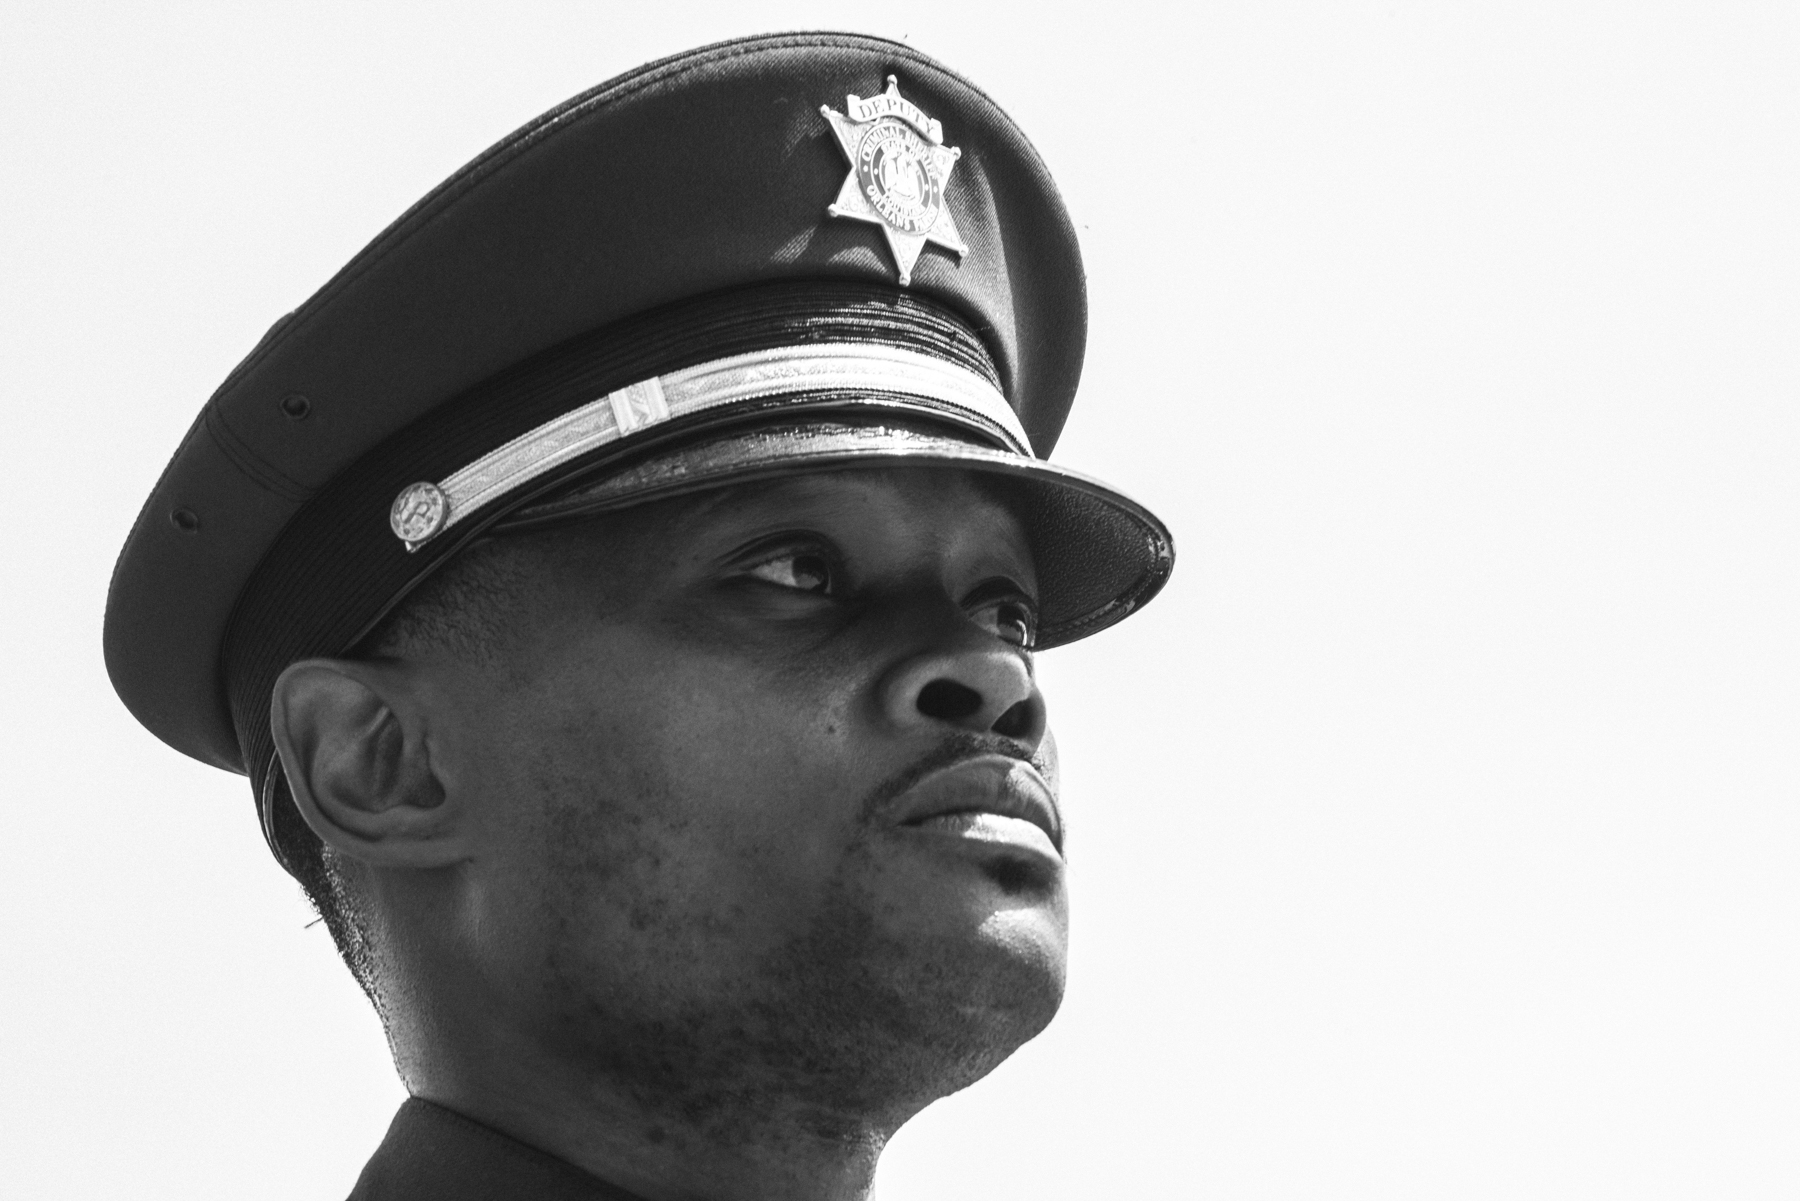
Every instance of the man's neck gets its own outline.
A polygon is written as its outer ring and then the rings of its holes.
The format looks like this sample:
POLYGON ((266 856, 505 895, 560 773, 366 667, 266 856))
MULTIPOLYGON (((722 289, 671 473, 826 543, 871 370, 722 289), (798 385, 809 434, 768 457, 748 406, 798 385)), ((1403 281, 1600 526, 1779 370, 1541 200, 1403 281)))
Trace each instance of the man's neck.
POLYGON ((406 1072, 415 1095, 465 1115, 649 1201, 865 1201, 871 1195, 878 1158, 892 1132, 763 1093, 747 1092, 741 1102, 709 1105, 698 1115, 680 1112, 689 1106, 645 1104, 611 1082, 579 1077, 565 1067, 519 1057, 504 1065, 484 1065, 482 1070, 406 1072))

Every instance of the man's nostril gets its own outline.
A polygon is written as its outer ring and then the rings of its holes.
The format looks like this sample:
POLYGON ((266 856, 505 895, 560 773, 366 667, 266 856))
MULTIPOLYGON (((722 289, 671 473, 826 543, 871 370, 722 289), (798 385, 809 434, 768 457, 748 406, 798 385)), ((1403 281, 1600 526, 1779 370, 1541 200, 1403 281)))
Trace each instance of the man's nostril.
POLYGON ((1026 700, 1017 703, 1005 711, 992 727, 993 732, 1009 738, 1028 738, 1032 736, 1036 715, 1032 701, 1026 700))
POLYGON ((980 710, 983 703, 982 695, 973 689, 951 680, 939 679, 926 684, 919 692, 916 703, 918 710, 926 716, 945 721, 963 721, 980 710))

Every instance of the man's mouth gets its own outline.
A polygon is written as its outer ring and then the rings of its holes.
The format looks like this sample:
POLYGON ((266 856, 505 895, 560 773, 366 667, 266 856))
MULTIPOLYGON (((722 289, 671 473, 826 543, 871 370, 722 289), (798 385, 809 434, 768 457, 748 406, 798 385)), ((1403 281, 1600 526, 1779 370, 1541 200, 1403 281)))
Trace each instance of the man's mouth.
POLYGON ((1057 809, 1048 785, 1031 763, 995 752, 964 758, 926 773, 896 798, 888 817, 898 825, 970 840, 1032 850, 1061 860, 1062 833, 1057 809))

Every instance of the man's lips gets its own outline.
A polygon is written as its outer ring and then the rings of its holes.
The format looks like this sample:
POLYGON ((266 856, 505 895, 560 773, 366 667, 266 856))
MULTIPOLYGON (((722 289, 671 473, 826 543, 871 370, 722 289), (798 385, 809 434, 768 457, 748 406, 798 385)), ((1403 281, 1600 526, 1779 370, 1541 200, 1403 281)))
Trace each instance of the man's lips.
POLYGON ((997 753, 984 753, 961 759, 925 773, 895 799, 887 815, 896 825, 936 830, 980 841, 1035 844, 1060 858, 1062 835, 1057 808, 1047 783, 1029 762, 997 753), (1041 833, 1041 837, 1024 827, 1028 825, 1041 833))

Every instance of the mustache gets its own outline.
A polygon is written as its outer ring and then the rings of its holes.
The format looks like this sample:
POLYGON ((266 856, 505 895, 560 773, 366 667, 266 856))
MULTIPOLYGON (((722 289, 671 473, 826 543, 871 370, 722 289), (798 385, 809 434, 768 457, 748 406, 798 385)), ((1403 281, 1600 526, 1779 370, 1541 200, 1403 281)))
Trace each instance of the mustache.
POLYGON ((861 816, 865 819, 875 818, 885 808, 931 773, 960 762, 991 755, 999 755, 1028 763, 1048 777, 1047 764, 1039 755, 1025 750, 1015 742, 997 735, 984 735, 970 732, 949 735, 933 750, 880 784, 867 795, 861 807, 861 816))

